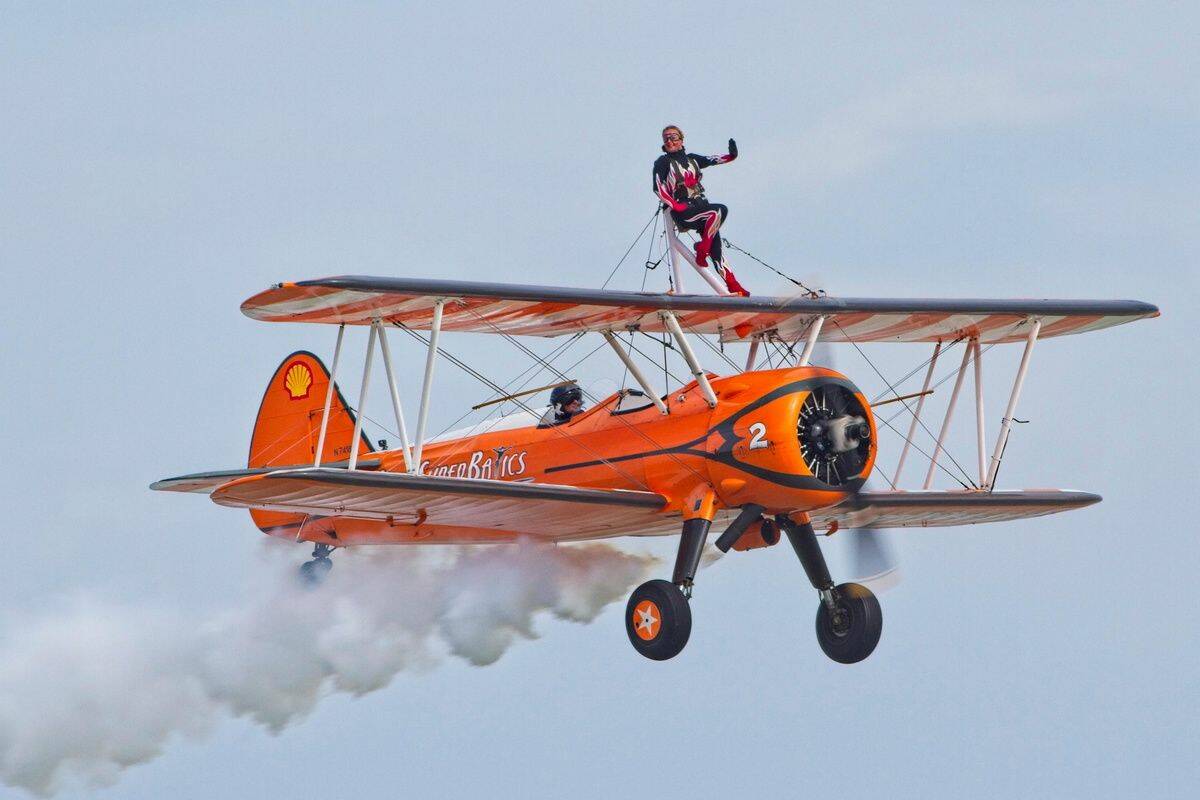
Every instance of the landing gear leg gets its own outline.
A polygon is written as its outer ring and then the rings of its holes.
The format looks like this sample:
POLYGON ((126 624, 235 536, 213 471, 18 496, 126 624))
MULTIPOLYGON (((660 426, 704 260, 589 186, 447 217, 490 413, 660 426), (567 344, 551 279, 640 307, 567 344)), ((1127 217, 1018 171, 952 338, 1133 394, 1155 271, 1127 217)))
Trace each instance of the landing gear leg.
POLYGON ((672 582, 681 589, 686 597, 690 599, 694 580, 711 525, 711 520, 697 518, 685 521, 682 532, 673 574, 672 582))
POLYGON ((653 660, 667 660, 680 653, 689 640, 692 622, 689 602, 695 577, 711 523, 709 519, 697 518, 685 521, 671 583, 664 580, 651 580, 635 589, 628 602, 626 612, 626 629, 630 641, 637 652, 653 660))
POLYGON ((776 520, 788 537, 812 585, 820 595, 816 624, 817 639, 822 649, 829 658, 840 663, 855 663, 869 657, 878 643, 882 628, 882 615, 880 605, 872 592, 864 586, 854 583, 847 583, 835 586, 811 525, 808 521, 797 522, 787 515, 777 515, 776 520))
POLYGON ((302 564, 299 571, 301 582, 308 587, 314 587, 320 583, 333 566, 330 556, 334 548, 330 545, 316 542, 312 555, 313 559, 302 564))

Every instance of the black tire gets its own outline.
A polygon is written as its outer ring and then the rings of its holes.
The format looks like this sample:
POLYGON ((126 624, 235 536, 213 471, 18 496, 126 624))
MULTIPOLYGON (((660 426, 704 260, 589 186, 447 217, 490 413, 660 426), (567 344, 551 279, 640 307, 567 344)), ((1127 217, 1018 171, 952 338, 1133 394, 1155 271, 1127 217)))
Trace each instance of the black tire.
POLYGON ((874 594, 864 586, 854 583, 844 583, 834 589, 840 616, 837 620, 822 601, 819 605, 816 620, 816 630, 818 641, 823 651, 830 659, 843 664, 857 663, 868 657, 878 644, 882 629, 882 614, 880 605, 874 594))
POLYGON ((628 638, 636 651, 647 658, 659 661, 668 660, 682 651, 690 636, 692 620, 689 602, 677 586, 665 580, 653 580, 638 586, 631 595, 626 607, 625 622, 628 638))
POLYGON ((302 584, 308 587, 313 587, 319 585, 323 580, 332 567, 332 561, 328 558, 318 558, 305 562, 300 566, 299 575, 302 584))

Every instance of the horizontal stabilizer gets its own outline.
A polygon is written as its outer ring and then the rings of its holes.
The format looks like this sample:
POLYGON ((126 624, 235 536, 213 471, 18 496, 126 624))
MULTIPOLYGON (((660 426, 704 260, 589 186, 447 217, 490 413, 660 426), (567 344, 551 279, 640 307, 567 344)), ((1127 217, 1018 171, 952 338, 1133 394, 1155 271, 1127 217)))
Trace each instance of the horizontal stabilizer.
POLYGON ((1017 490, 1013 491, 882 491, 862 492, 843 504, 811 513, 812 525, 823 530, 835 521, 841 529, 856 528, 945 527, 1015 520, 1046 515, 1088 506, 1101 501, 1100 495, 1085 492, 1065 490, 1017 490))
POLYGON ((527 534, 557 538, 635 534, 647 526, 661 522, 665 498, 657 493, 639 491, 592 489, 555 485, 477 479, 436 477, 386 472, 365 472, 320 468, 304 468, 244 477, 225 484, 212 493, 213 502, 226 506, 324 516, 338 516, 389 521, 392 525, 467 528, 511 534, 527 534))
MULTIPOLYGON (((209 494, 218 487, 239 478, 268 473, 286 469, 303 469, 299 464, 294 467, 278 467, 278 466, 202 472, 163 479, 152 483, 149 488, 158 491, 188 492, 209 494)), ((358 462, 358 469, 369 470, 377 469, 380 465, 379 460, 363 459, 358 462)), ((345 469, 348 465, 348 460, 322 465, 329 468, 338 468, 345 469)))

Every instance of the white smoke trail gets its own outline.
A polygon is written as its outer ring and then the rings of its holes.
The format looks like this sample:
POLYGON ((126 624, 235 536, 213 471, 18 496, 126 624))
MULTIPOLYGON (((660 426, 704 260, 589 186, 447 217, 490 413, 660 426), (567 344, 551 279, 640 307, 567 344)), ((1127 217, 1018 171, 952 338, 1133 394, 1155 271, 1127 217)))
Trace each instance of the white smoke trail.
POLYGON ((224 715, 245 716, 275 732, 304 717, 330 691, 362 695, 386 686, 398 672, 431 667, 446 651, 479 666, 495 662, 516 640, 537 638, 533 620, 542 611, 572 622, 591 622, 606 605, 623 598, 654 561, 599 544, 556 547, 525 543, 511 546, 418 550, 379 548, 341 552, 324 585, 314 591, 298 587, 291 568, 273 570, 271 584, 237 608, 208 616, 79 600, 66 610, 33 617, 8 626, 0 643, 0 780, 44 797, 71 783, 100 786, 115 782, 124 768, 154 759, 174 736, 202 736, 224 715))

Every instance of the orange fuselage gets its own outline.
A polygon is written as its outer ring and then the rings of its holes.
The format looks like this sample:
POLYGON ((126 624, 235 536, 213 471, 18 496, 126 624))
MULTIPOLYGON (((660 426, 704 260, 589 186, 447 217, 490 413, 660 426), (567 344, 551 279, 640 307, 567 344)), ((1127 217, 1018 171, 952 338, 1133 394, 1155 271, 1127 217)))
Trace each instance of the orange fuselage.
MULTIPOLYGON (((816 366, 752 372, 710 379, 718 404, 710 408, 695 381, 665 398, 670 413, 664 415, 654 406, 615 412, 615 395, 559 426, 501 430, 426 444, 420 471, 427 475, 544 483, 593 488, 653 491, 667 498, 661 513, 684 518, 711 514, 713 508, 734 508, 753 503, 772 513, 807 511, 834 505, 860 486, 874 465, 876 429, 867 399, 842 374, 816 366), (832 383, 845 387, 857 399, 871 431, 869 455, 860 472, 835 486, 815 475, 805 459, 796 429, 802 406, 815 387, 832 383)), ((396 541, 400 532, 383 521, 342 519, 336 527, 343 543, 348 537, 359 543, 396 541)), ((366 454, 384 471, 403 472, 406 467, 401 449, 366 454)), ((253 512, 261 528, 280 523, 280 517, 270 512, 253 512)), ((304 537, 322 541, 321 526, 313 526, 304 537)))

